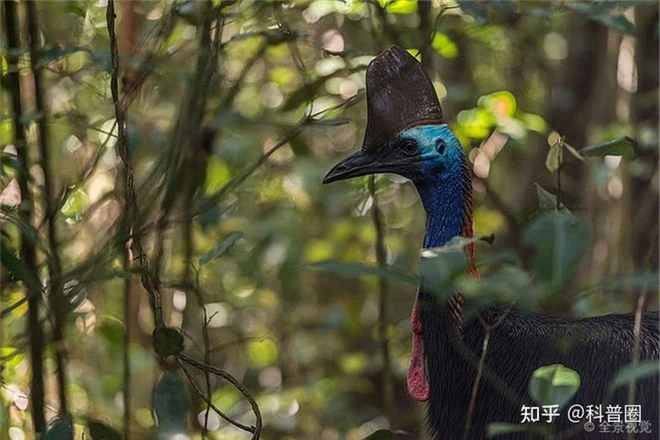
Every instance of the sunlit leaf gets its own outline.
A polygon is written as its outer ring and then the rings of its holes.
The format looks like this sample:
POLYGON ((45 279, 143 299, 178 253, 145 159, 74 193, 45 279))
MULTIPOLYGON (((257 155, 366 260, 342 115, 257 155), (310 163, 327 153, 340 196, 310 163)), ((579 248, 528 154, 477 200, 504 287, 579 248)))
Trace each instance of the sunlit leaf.
POLYGON ((580 153, 585 156, 592 157, 603 157, 608 155, 619 156, 626 158, 631 158, 635 156, 635 149, 637 144, 635 140, 627 136, 624 136, 605 142, 593 145, 580 150, 580 153))
POLYGON ((575 148, 568 144, 569 143, 563 142, 563 147, 573 156, 577 159, 581 161, 585 160, 584 159, 580 152, 578 152, 575 148))
POLYGON ((86 193, 81 189, 77 189, 70 193, 69 196, 64 204, 61 209, 62 214, 66 217, 73 220, 80 220, 88 204, 89 200, 86 193))
POLYGON ((454 58, 459 55, 459 50, 457 45, 444 33, 436 32, 433 38, 432 43, 432 47, 442 56, 449 59, 454 58))
POLYGON ((554 364, 541 367, 535 370, 529 382, 529 391, 530 395, 535 402, 540 405, 558 405, 561 410, 573 397, 579 389, 581 383, 579 374, 575 371, 560 364, 554 364))
POLYGON ((247 352, 250 359, 256 367, 261 368, 274 364, 277 360, 278 356, 278 348, 274 341, 270 339, 266 339, 262 341, 250 342, 247 346, 247 352))
POLYGON ((657 359, 652 359, 650 360, 642 361, 636 364, 630 364, 625 366, 619 370, 612 381, 609 386, 610 391, 613 391, 618 388, 629 384, 634 381, 639 381, 646 378, 659 375, 660 373, 660 364, 657 359))
POLYGON ((560 141, 551 146, 547 154, 545 162, 546 169, 550 172, 553 173, 557 171, 561 165, 561 159, 562 145, 560 141))
POLYGON ((417 11, 418 4, 418 0, 379 0, 380 6, 388 12, 398 14, 411 14, 417 11))

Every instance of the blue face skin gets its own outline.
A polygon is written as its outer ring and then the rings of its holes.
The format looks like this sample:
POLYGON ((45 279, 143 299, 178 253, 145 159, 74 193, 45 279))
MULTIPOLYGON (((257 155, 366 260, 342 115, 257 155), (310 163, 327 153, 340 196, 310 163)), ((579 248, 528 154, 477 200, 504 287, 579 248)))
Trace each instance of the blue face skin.
POLYGON ((415 127, 402 132, 387 146, 392 149, 401 148, 416 163, 416 167, 408 167, 401 174, 414 182, 427 214, 426 231, 424 242, 424 248, 441 246, 462 232, 463 224, 465 185, 462 164, 464 151, 460 143, 446 124, 415 127))

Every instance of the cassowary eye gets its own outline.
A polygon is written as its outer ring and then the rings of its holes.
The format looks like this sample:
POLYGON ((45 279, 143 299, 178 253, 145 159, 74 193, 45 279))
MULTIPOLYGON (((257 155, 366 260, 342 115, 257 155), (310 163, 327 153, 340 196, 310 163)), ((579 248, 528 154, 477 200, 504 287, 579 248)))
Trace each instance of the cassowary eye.
POLYGON ((415 141, 413 140, 405 140, 401 146, 401 148, 404 153, 411 156, 416 154, 417 152, 417 145, 415 141))
POLYGON ((440 140, 438 140, 436 144, 436 149, 439 154, 444 154, 445 152, 446 145, 445 145, 444 141, 440 140))

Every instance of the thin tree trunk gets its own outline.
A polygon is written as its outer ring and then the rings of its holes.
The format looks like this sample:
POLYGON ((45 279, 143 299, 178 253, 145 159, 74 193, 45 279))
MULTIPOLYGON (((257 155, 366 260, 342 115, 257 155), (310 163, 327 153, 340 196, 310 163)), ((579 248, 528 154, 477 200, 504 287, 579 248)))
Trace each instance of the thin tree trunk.
MULTIPOLYGON (((32 423, 37 436, 46 430, 44 406, 43 362, 44 338, 39 315, 39 311, 41 299, 41 286, 38 281, 39 277, 36 255, 36 242, 23 230, 21 234, 20 257, 29 272, 32 282, 25 282, 26 292, 28 300, 28 332, 30 343, 31 369, 32 375, 30 383, 30 390, 32 423)), ((17 158, 20 165, 18 180, 21 195, 21 208, 19 212, 22 221, 27 225, 33 224, 34 200, 28 184, 29 178, 30 161, 23 124, 21 124, 22 108, 20 81, 18 70, 19 53, 21 52, 20 35, 18 27, 19 19, 16 2, 12 0, 5 0, 4 26, 7 32, 8 54, 8 79, 12 103, 14 131, 14 143, 17 153, 17 158)))

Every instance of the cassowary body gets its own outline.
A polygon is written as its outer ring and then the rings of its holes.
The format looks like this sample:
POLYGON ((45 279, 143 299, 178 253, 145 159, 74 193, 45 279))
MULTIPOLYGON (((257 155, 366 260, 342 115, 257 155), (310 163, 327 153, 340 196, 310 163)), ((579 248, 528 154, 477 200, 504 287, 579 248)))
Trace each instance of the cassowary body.
MULTIPOLYGON (((392 172, 412 180, 421 198, 427 217, 424 247, 440 247, 457 235, 472 237, 472 199, 471 174, 462 146, 444 122, 441 109, 429 78, 415 59, 402 49, 393 47, 373 60, 367 71, 368 120, 363 149, 338 164, 327 174, 325 183, 373 173, 392 172)), ((541 366, 560 363, 580 373, 581 385, 577 393, 556 421, 555 433, 573 428, 570 438, 603 438, 596 419, 594 432, 587 432, 582 425, 568 422, 566 409, 572 405, 618 405, 622 408, 628 403, 627 388, 623 387, 609 397, 607 389, 615 374, 632 360, 634 315, 613 315, 584 319, 576 319, 541 315, 503 307, 491 307, 481 312, 482 321, 489 324, 499 323, 490 333, 483 372, 478 389, 467 438, 476 439, 485 438, 486 425, 493 422, 522 423, 522 405, 534 405, 527 391, 532 373, 541 366)), ((476 318, 463 323, 462 298, 458 292, 447 301, 440 300, 435 294, 420 291, 413 313, 413 355, 408 374, 408 390, 415 399, 428 402, 428 419, 430 430, 435 439, 459 439, 464 437, 471 398, 486 334, 484 324, 476 318)), ((636 434, 636 438, 657 438, 660 427, 658 420, 658 376, 638 381, 635 403, 641 405, 642 419, 650 421, 653 434, 636 434)), ((656 359, 660 356, 658 319, 656 314, 646 314, 642 320, 640 350, 640 359, 656 359)), ((469 273, 476 275, 473 246, 468 244, 469 273)), ((513 433, 498 438, 530 438, 528 433, 513 433)))

